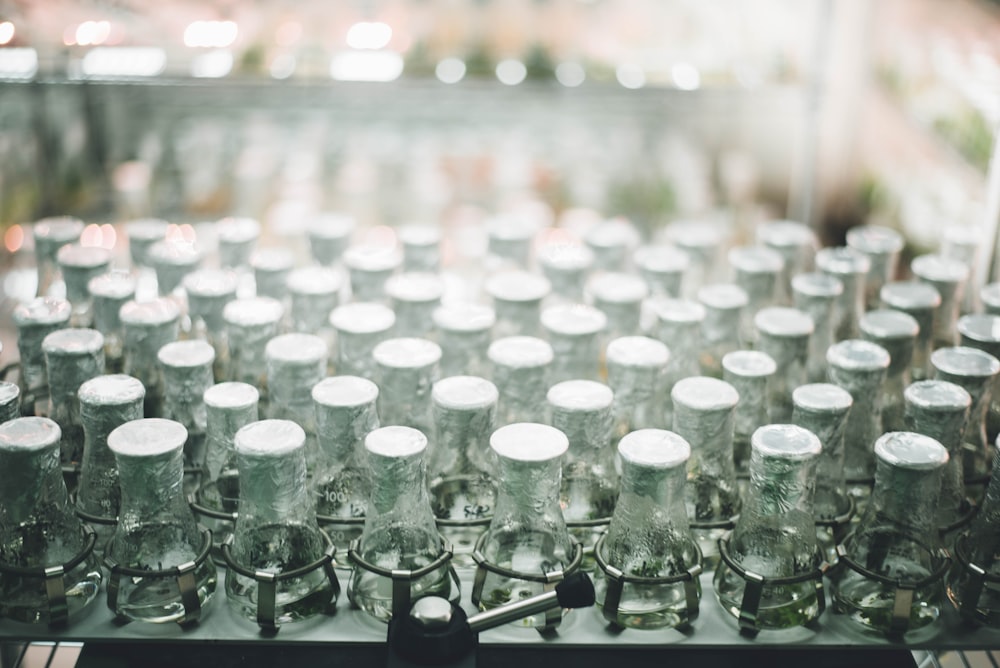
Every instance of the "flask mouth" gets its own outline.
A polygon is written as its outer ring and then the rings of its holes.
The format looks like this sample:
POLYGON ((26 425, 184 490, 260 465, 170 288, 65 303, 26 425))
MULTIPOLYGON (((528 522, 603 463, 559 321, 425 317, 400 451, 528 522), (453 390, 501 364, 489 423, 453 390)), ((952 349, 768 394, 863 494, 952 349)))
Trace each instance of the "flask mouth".
POLYGON ((490 446, 498 456, 508 460, 526 462, 541 462, 559 458, 567 452, 569 445, 568 437, 560 430, 547 425, 536 423, 517 423, 498 428, 490 437, 490 446))
POLYGON ((115 455, 127 457, 153 457, 177 451, 183 448, 188 436, 188 431, 181 423, 171 420, 159 418, 145 418, 125 423, 114 429, 107 438, 108 446, 115 455))
POLYGON ((777 365, 774 359, 765 352, 741 350, 728 353, 722 359, 723 369, 727 372, 739 377, 752 378, 762 378, 772 376, 777 370, 777 365))
POLYGON ((395 323, 395 313, 389 308, 381 304, 372 302, 356 302, 335 308, 329 318, 330 323, 337 331, 355 334, 371 334, 388 331, 395 323))
POLYGON ((738 392, 732 385, 724 381, 709 377, 700 376, 686 378, 677 382, 671 392, 671 397, 675 407, 681 407, 700 411, 729 410, 735 408, 739 400, 738 392))
POLYGON ((374 360, 380 367, 393 368, 421 368, 431 366, 439 362, 442 355, 442 349, 437 344, 426 339, 405 337, 390 339, 379 343, 373 350, 372 355, 374 360))
POLYGON ((558 383, 550 388, 547 394, 547 400, 551 408, 556 411, 576 413, 583 412, 594 412, 610 408, 613 402, 614 394, 610 387, 602 383, 586 380, 569 380, 558 383))
POLYGON ((815 326, 812 317, 800 310, 786 307, 770 307, 759 310, 754 319, 754 324, 757 330, 763 334, 778 337, 805 337, 813 334, 815 326))
POLYGON ((513 336, 496 340, 490 345, 487 353, 489 358, 494 364, 505 367, 520 368, 531 368, 544 366, 551 363, 554 358, 554 351, 549 343, 536 337, 520 336, 513 336))
POLYGON ((875 339, 882 339, 890 341, 911 339, 915 339, 919 332, 919 325, 913 317, 903 312, 891 309, 879 309, 866 312, 859 321, 859 328, 866 336, 875 339))
POLYGON ((819 298, 833 298, 838 297, 843 293, 844 287, 842 282, 837 277, 822 273, 816 272, 796 275, 792 279, 792 287, 793 291, 808 297, 819 298))
POLYGON ((921 410, 936 413, 952 413, 969 409, 971 405, 971 396, 964 388, 948 381, 936 380, 925 380, 910 384, 904 391, 904 398, 907 403, 921 410))
POLYGON ((334 376, 325 379, 316 384, 311 391, 311 395, 315 403, 319 406, 339 408, 347 408, 367 405, 375 402, 379 394, 379 390, 376 384, 367 379, 356 376, 334 376))
POLYGON ((751 446, 753 451, 763 457, 791 460, 806 460, 817 456, 821 453, 822 447, 819 438, 812 432, 799 426, 788 424, 773 424, 758 428, 751 437, 751 446))
POLYGON ((937 283, 958 283, 964 281, 969 273, 968 266, 963 262, 940 255, 934 254, 929 254, 914 258, 911 263, 911 271, 919 278, 926 281, 937 283))
POLYGON ((235 451, 240 455, 258 458, 265 457, 283 457, 305 446, 306 433, 297 423, 287 420, 269 419, 251 423, 239 429, 234 438, 235 451))
POLYGON ((957 376, 987 378, 995 376, 1000 370, 1000 362, 992 355, 976 348, 959 346, 938 349, 932 353, 931 363, 934 368, 948 375, 957 376))
POLYGON ((858 339, 852 339, 839 342, 833 345, 828 349, 826 357, 829 364, 833 366, 852 371, 876 371, 888 368, 890 363, 889 353, 882 347, 874 343, 858 339))
POLYGON ((252 297, 232 301, 225 306, 223 316, 227 324, 243 327, 260 326, 279 323, 283 315, 285 309, 279 301, 270 297, 252 297))
POLYGON ((203 398, 207 407, 222 409, 233 409, 246 408, 256 405, 259 400, 259 392, 256 387, 246 383, 238 382, 224 382, 209 387, 204 393, 203 398))
POLYGON ((454 376, 437 381, 432 388, 432 399, 435 405, 443 408, 457 410, 468 410, 485 409, 496 405, 499 397, 499 391, 493 383, 483 378, 472 376, 454 376))
POLYGON ((157 354, 157 358, 162 365, 167 368, 190 369, 211 365, 215 359, 215 350, 210 344, 201 340, 191 340, 187 341, 177 341, 169 343, 160 348, 157 354))
POLYGON ((95 329, 75 328, 59 329, 47 335, 42 343, 43 352, 48 355, 63 356, 67 357, 94 354, 102 350, 104 346, 104 336, 95 329))
POLYGON ((389 458, 403 458, 418 455, 426 449, 428 441, 426 436, 419 430, 404 426, 387 426, 372 431, 365 438, 365 449, 372 454, 389 458))
POLYGON ((880 437, 876 442, 874 449, 876 457, 880 460, 894 467, 912 470, 933 470, 945 465, 949 459, 948 451, 937 440, 930 437, 912 432, 889 432, 880 437))
POLYGON ((605 354, 608 365, 617 365, 625 367, 646 368, 665 368, 670 358, 669 348, 660 341, 645 336, 625 336, 613 340, 608 343, 605 354))
POLYGON ((641 429, 629 433, 620 440, 618 447, 618 451, 624 461, 641 466, 664 469, 673 468, 685 464, 690 457, 691 451, 689 443, 680 435, 667 430, 657 429, 641 429))
POLYGON ((849 410, 853 404, 853 398, 850 393, 839 386, 831 383, 815 383, 800 386, 794 390, 792 396, 794 405, 802 409, 815 413, 831 413, 836 414, 849 410))
POLYGON ((37 417, 22 417, 11 420, 0 425, 0 451, 11 454, 37 452, 53 447, 59 443, 61 436, 61 430, 55 422, 47 418, 37 417))
POLYGON ((124 324, 137 326, 159 326, 168 324, 178 319, 180 315, 179 307, 171 300, 167 298, 158 298, 153 300, 144 302, 130 301, 123 305, 120 312, 120 319, 124 324))
POLYGON ((540 318, 542 326, 548 331, 556 335, 575 336, 581 336, 595 334, 604 330, 607 325, 607 316, 601 311, 594 307, 582 304, 565 304, 548 308, 543 311, 540 318))
POLYGON ((130 376, 122 374, 100 376, 86 381, 80 387, 78 394, 81 405, 108 406, 126 405, 143 399, 145 395, 145 389, 139 380, 130 376))

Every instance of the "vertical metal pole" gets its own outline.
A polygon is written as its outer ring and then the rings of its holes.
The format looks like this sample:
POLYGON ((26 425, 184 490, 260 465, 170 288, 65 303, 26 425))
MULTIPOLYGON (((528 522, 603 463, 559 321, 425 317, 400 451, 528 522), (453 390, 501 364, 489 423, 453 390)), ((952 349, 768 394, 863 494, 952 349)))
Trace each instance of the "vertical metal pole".
POLYGON ((997 262, 998 248, 998 227, 1000 227, 1000 122, 994 129, 993 148, 987 174, 986 191, 985 221, 983 221, 984 241, 977 249, 976 268, 972 289, 978 290, 990 280, 997 281, 1000 277, 1000 262, 997 262))

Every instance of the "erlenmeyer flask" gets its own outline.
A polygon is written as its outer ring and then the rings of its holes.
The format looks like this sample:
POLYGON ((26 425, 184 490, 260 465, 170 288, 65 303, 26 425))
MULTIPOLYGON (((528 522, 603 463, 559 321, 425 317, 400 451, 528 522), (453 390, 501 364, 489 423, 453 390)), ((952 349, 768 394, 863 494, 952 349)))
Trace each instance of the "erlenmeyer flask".
POLYGON ((608 385, 614 393, 615 425, 613 435, 613 447, 624 436, 634 430, 651 428, 662 429, 668 426, 663 407, 667 399, 666 374, 670 353, 666 345, 659 341, 648 337, 634 336, 615 339, 608 343, 606 354, 608 385))
POLYGON ((919 326, 916 320, 906 313, 885 309, 869 310, 860 318, 859 325, 862 339, 872 342, 884 348, 890 354, 890 362, 882 388, 882 405, 883 431, 900 431, 904 429, 904 422, 903 418, 904 406, 903 394, 911 379, 910 370, 915 343, 919 330, 919 326))
MULTIPOLYGON (((19 305, 14 309, 13 318, 17 331, 17 346, 20 358, 20 371, 18 380, 23 402, 30 403, 39 398, 35 396, 41 389, 47 391, 48 381, 42 342, 48 334, 68 326, 72 307, 67 301, 50 297, 41 297, 19 305)), ((31 414, 35 414, 35 405, 27 407, 31 414)))
POLYGON ((323 266, 330 267, 339 264, 343 253, 349 244, 351 236, 357 227, 356 221, 351 215, 335 213, 319 214, 308 223, 308 231, 310 252, 314 260, 323 266))
POLYGON ((199 469, 204 466, 206 429, 207 418, 203 395, 214 383, 213 375, 214 349, 207 342, 199 340, 176 341, 165 345, 156 353, 163 372, 164 388, 163 417, 181 423, 186 429, 188 434, 185 446, 185 466, 199 469))
POLYGON ((180 312, 175 302, 165 297, 146 302, 129 301, 122 306, 120 313, 125 332, 123 353, 124 357, 123 373, 138 378, 145 388, 144 413, 145 417, 160 417, 164 392, 162 373, 157 360, 157 353, 163 346, 178 339, 180 312))
POLYGON ((103 247, 83 246, 76 243, 62 246, 57 253, 57 261, 66 285, 66 297, 72 307, 71 323, 72 327, 89 328, 93 323, 92 297, 88 290, 88 284, 91 279, 108 271, 111 260, 111 252, 103 247))
POLYGON ((514 336, 497 339, 489 346, 487 354, 492 366, 492 379, 499 392, 497 424, 503 426, 520 422, 542 422, 545 418, 545 397, 550 384, 550 370, 554 356, 552 346, 542 339, 524 336, 514 336))
POLYGON ((884 284, 880 293, 881 301, 884 308, 906 313, 917 321, 919 329, 915 342, 911 363, 911 379, 918 381, 928 379, 931 374, 930 361, 937 311, 941 303, 941 298, 935 287, 929 283, 918 281, 895 281, 884 284))
POLYGON ((431 393, 433 384, 439 377, 439 362, 442 354, 440 346, 426 339, 412 338, 394 338, 382 342, 375 347, 372 354, 376 364, 377 374, 375 380, 379 387, 378 408, 381 423, 387 425, 399 425, 412 427, 428 434, 432 428, 431 407, 431 393))
POLYGON ((37 283, 36 296, 41 297, 51 296, 56 283, 61 277, 59 273, 57 261, 57 252, 61 247, 78 241, 84 229, 84 223, 77 218, 68 216, 59 216, 40 219, 31 226, 35 247, 35 255, 37 271, 37 283))
POLYGON ((123 346, 124 332, 120 314, 121 307, 127 302, 135 299, 136 279, 124 271, 112 271, 90 279, 88 290, 93 300, 93 327, 102 333, 104 337, 105 364, 106 372, 110 374, 121 373, 123 365, 123 346))
POLYGON ((97 330, 68 328, 56 331, 46 336, 42 343, 49 383, 49 402, 48 417, 58 423, 62 432, 61 443, 61 462, 68 465, 78 465, 83 454, 84 436, 77 393, 84 382, 102 374, 104 369, 103 337, 97 330))
POLYGON ((870 268, 866 277, 865 308, 870 310, 878 307, 882 286, 894 279, 898 266, 899 256, 904 246, 905 241, 902 235, 890 228, 876 225, 859 225, 848 230, 846 237, 847 246, 866 255, 870 261, 870 268))
POLYGON ((444 304, 433 311, 432 318, 437 334, 437 340, 442 349, 442 358, 440 364, 442 377, 465 375, 482 377, 489 373, 489 363, 487 354, 492 338, 492 332, 496 319, 492 308, 472 303, 444 304))
POLYGON ((749 465, 752 435, 759 427, 769 424, 767 410, 768 386, 777 368, 773 358, 766 353, 759 351, 737 350, 727 354, 722 358, 723 380, 733 386, 739 394, 739 402, 736 407, 734 419, 734 461, 737 471, 746 472, 749 465))
POLYGON ((391 337, 391 332, 395 324, 395 315, 389 307, 379 303, 354 302, 336 307, 330 315, 329 321, 336 332, 333 364, 337 375, 352 375, 375 381, 376 376, 376 364, 371 354, 376 346, 391 337))

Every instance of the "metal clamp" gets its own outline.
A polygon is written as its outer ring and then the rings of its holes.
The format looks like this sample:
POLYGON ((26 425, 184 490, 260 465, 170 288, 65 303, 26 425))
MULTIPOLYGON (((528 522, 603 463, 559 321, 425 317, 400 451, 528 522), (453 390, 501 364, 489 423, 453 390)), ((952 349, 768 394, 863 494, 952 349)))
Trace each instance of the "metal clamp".
MULTIPOLYGON (((482 553, 482 548, 489 534, 484 533, 480 536, 475 545, 472 556, 477 565, 471 595, 471 602, 477 607, 481 604, 483 590, 487 574, 492 573, 508 579, 513 579, 542 584, 544 592, 552 591, 555 587, 564 577, 577 571, 582 563, 584 551, 582 545, 570 536, 574 549, 574 553, 569 563, 563 569, 542 573, 528 573, 499 566, 488 562, 482 553)), ((558 627, 562 619, 562 611, 559 607, 546 612, 544 625, 537 630, 543 633, 551 631, 558 627)))
POLYGON ((66 594, 64 576, 89 558, 93 553, 97 538, 96 533, 92 527, 84 524, 80 526, 84 534, 84 547, 70 559, 62 564, 51 566, 32 567, 16 566, 0 562, 0 574, 29 579, 43 579, 47 600, 49 617, 48 626, 53 627, 63 627, 69 622, 69 612, 66 594))
POLYGON ((838 558, 837 565, 843 564, 864 577, 893 588, 893 604, 891 620, 887 634, 892 637, 902 636, 909 629, 911 609, 915 591, 934 584, 942 579, 950 566, 951 558, 948 552, 943 548, 935 552, 921 545, 928 553, 932 560, 936 557, 940 561, 928 577, 913 581, 906 581, 884 575, 863 566, 849 556, 846 545, 842 543, 836 546, 838 558))
POLYGON ((968 578, 961 589, 958 609, 960 614, 966 621, 978 624, 985 624, 990 610, 979 609, 978 604, 986 584, 1000 585, 1000 576, 989 572, 982 566, 972 561, 968 548, 969 533, 964 533, 956 538, 954 549, 956 565, 965 571, 968 578))
POLYGON ((619 627, 618 618, 621 599, 625 583, 640 586, 657 586, 683 583, 687 616, 685 626, 698 617, 699 613, 700 591, 697 581, 703 570, 703 558, 700 548, 696 542, 690 543, 698 555, 696 562, 688 567, 686 571, 670 576, 647 576, 627 575, 619 569, 609 564, 604 557, 603 549, 607 536, 605 531, 598 540, 594 548, 594 556, 597 565, 604 574, 608 582, 601 614, 612 625, 619 627))
POLYGON ((75 507, 75 514, 81 519, 90 524, 93 524, 105 526, 116 526, 118 522, 118 518, 95 515, 82 510, 78 507, 75 507))
POLYGON ((855 515, 857 510, 855 499, 849 495, 844 496, 847 502, 847 507, 845 511, 831 518, 822 518, 816 519, 814 523, 816 527, 830 529, 834 541, 839 543, 845 538, 851 522, 855 515))
POLYGON ((794 575, 777 577, 766 576, 747 570, 734 560, 729 551, 729 541, 731 533, 719 539, 718 544, 721 560, 737 575, 744 580, 746 584, 740 606, 738 621, 741 635, 748 637, 755 637, 761 629, 759 622, 759 610, 765 587, 793 585, 813 581, 817 598, 818 608, 817 617, 823 614, 826 604, 823 577, 830 566, 823 559, 820 549, 816 554, 816 566, 811 570, 794 575))
POLYGON ((735 526, 736 516, 727 519, 711 520, 689 520, 689 527, 692 529, 702 530, 721 529, 730 530, 735 526))
POLYGON ((938 528, 939 532, 942 536, 968 525, 980 510, 974 499, 969 498, 965 498, 962 505, 963 514, 953 522, 947 525, 938 528))
MULTIPOLYGON (((389 569, 380 567, 365 560, 360 554, 360 537, 351 542, 348 552, 348 560, 356 567, 379 576, 392 579, 392 617, 401 618, 409 614, 412 604, 411 583, 447 565, 449 576, 455 585, 453 601, 457 601, 460 594, 461 583, 451 563, 453 552, 452 546, 445 539, 441 538, 441 553, 434 561, 417 569, 389 569)), ((348 594, 352 604, 356 605, 349 588, 348 594)))
POLYGON ((107 588, 107 605, 117 615, 119 610, 118 599, 120 592, 120 583, 122 576, 137 578, 171 578, 176 580, 185 614, 179 622, 182 626, 197 623, 201 615, 201 604, 197 589, 197 583, 194 573, 208 558, 212 545, 212 532, 204 527, 200 527, 202 538, 201 548, 193 560, 166 569, 148 569, 123 566, 105 554, 104 566, 111 572, 107 588))
POLYGON ((228 568, 235 573, 255 580, 258 584, 256 621, 263 631, 270 634, 277 633, 279 626, 276 620, 277 614, 276 600, 278 583, 301 577, 322 568, 333 589, 334 601, 339 597, 341 587, 333 565, 336 549, 328 535, 320 530, 326 546, 321 556, 313 562, 294 569, 277 573, 250 568, 237 562, 230 551, 235 538, 231 533, 221 545, 221 554, 228 568))
POLYGON ((188 497, 187 501, 190 508, 198 515, 210 518, 216 520, 227 521, 235 523, 238 517, 238 512, 228 512, 206 506, 198 501, 196 494, 192 493, 188 497))

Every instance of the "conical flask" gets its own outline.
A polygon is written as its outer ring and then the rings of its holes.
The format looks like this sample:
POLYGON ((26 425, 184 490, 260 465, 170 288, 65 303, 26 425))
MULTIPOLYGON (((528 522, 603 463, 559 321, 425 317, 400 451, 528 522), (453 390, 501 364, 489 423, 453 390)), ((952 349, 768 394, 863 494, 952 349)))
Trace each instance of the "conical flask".
POLYGON ((108 435, 108 444, 118 463, 121 500, 118 523, 105 552, 105 562, 111 571, 107 605, 117 615, 130 620, 155 623, 196 621, 202 615, 216 588, 216 566, 208 559, 211 547, 211 534, 206 530, 200 530, 183 494, 183 450, 188 431, 179 423, 165 419, 147 418, 122 424, 108 435))
POLYGON ((97 596, 102 578, 97 558, 93 553, 93 535, 73 512, 60 469, 60 429, 56 423, 46 418, 26 417, 13 419, 0 425, 0 467, 7 483, 0 485, 0 616, 21 622, 59 624, 72 620, 97 596))
POLYGON ((602 336, 604 342, 624 336, 634 336, 641 333, 641 311, 642 305, 648 294, 648 287, 642 278, 631 274, 615 273, 603 273, 595 276, 589 281, 586 291, 596 308, 605 315, 607 325, 602 336))
POLYGON ((179 333, 180 311, 175 302, 165 297, 145 302, 129 301, 121 307, 120 315, 124 328, 123 369, 125 374, 135 377, 142 382, 146 390, 144 413, 146 417, 160 417, 164 393, 162 374, 157 358, 158 351, 165 345, 176 340, 179 333))
POLYGON ((550 371, 554 356, 552 346, 544 340, 526 336, 514 336, 497 339, 489 346, 487 354, 492 366, 492 379, 498 389, 499 395, 497 415, 497 424, 502 426, 519 422, 542 422, 545 418, 545 397, 550 384, 550 371))
POLYGON ((701 569, 701 553, 689 528, 684 496, 687 460, 690 455, 690 447, 685 440, 673 432, 657 429, 642 429, 628 434, 617 444, 622 466, 621 489, 606 536, 599 541, 594 554, 598 564, 595 586, 597 604, 608 622, 624 628, 649 629, 684 626, 697 616, 701 589, 698 579, 701 569))
POLYGON ((376 379, 376 365, 371 353, 377 345, 390 338, 396 320, 395 315, 391 309, 380 303, 355 302, 336 307, 330 315, 329 322, 336 332, 333 365, 338 375, 352 375, 372 380, 376 379))
POLYGON ((597 380, 600 374, 601 362, 603 350, 601 337, 607 325, 608 320, 604 313, 596 308, 582 304, 562 304, 543 309, 540 319, 545 336, 552 346, 554 356, 550 372, 550 382, 555 383, 575 379, 597 380))
POLYGON ((161 347, 157 354, 164 378, 164 400, 162 417, 181 423, 189 434, 185 446, 185 466, 201 469, 204 465, 207 416, 203 395, 214 383, 213 368, 215 353, 211 345, 201 340, 174 341, 161 347))
POLYGON ((964 262, 936 254, 929 254, 913 258, 910 267, 915 278, 934 287, 942 299, 937 309, 933 326, 932 345, 934 349, 954 346, 958 341, 958 332, 956 326, 969 273, 969 267, 964 262))
POLYGON ((409 426, 428 434, 432 428, 431 405, 431 393, 434 382, 439 379, 439 363, 442 353, 440 346, 426 339, 412 338, 395 338, 384 341, 376 346, 372 353, 377 368, 375 380, 379 387, 378 410, 381 424, 409 426))
POLYGON ((541 276, 523 271, 508 270, 495 274, 486 281, 485 290, 491 299, 496 318, 494 337, 501 338, 516 336, 538 336, 541 332, 540 321, 543 300, 551 293, 551 285, 547 279, 541 276))
POLYGON ((408 272, 435 272, 440 271, 442 231, 438 225, 418 223, 409 223, 400 226, 397 231, 399 241, 403 251, 403 271, 408 272))
POLYGON ((487 354, 492 338, 492 332, 496 319, 493 309, 488 307, 472 303, 444 304, 436 309, 431 316, 437 333, 437 340, 442 349, 442 358, 440 363, 442 378, 462 375, 482 377, 489 374, 489 362, 487 354))
MULTIPOLYGON (((17 345, 20 358, 20 372, 18 380, 23 402, 31 404, 39 398, 35 395, 42 390, 47 391, 48 380, 42 342, 48 334, 68 326, 71 312, 71 307, 68 301, 49 297, 35 299, 14 308, 13 320, 18 332, 17 345)), ((27 407, 31 414, 35 414, 35 406, 31 405, 27 407)))
POLYGON ((48 416, 58 424, 62 432, 61 445, 62 450, 61 459, 64 464, 78 465, 83 454, 84 436, 77 393, 81 385, 86 381, 102 374, 104 370, 104 338, 97 330, 69 328, 50 333, 42 342, 49 382, 49 405, 48 416))
POLYGON ((215 225, 215 230, 217 237, 219 266, 226 268, 235 268, 246 267, 260 236, 261 228, 259 221, 246 217, 227 217, 218 221, 215 225))
POLYGON ((362 534, 350 556, 355 566, 348 592, 351 602, 376 619, 386 623, 398 610, 409 609, 408 603, 425 596, 458 597, 458 583, 452 584, 448 563, 450 558, 437 531, 426 485, 424 457, 428 439, 418 430, 402 426, 389 426, 374 430, 365 437, 365 447, 370 470, 371 490, 362 534), (417 573, 428 571, 399 581, 390 572, 405 570, 417 573), (401 585, 406 591, 396 591, 401 585))
POLYGON ((775 362, 776 368, 768 387, 768 416, 771 423, 784 423, 790 419, 792 411, 792 394, 795 388, 806 383, 808 376, 809 342, 814 330, 814 323, 808 314, 793 308, 769 307, 757 312, 753 320, 757 331, 756 349, 769 355, 775 362))
POLYGON ((417 337, 428 337, 433 331, 432 313, 440 305, 445 286, 438 274, 421 272, 396 274, 385 282, 385 290, 396 316, 396 336, 417 337))
MULTIPOLYGON (((240 298, 227 303, 223 310, 229 354, 229 373, 227 380, 246 383, 262 389, 266 386, 267 368, 265 350, 268 342, 278 334, 285 309, 281 302, 269 297, 240 298)), ((266 393, 262 393, 262 399, 266 399, 266 393)))
POLYGON ((57 253, 60 248, 68 244, 78 242, 84 229, 84 223, 77 218, 68 216, 59 216, 41 219, 32 224, 32 233, 34 241, 37 272, 37 287, 36 296, 45 297, 53 293, 53 289, 61 279, 57 262, 57 253))
POLYGON ((369 242, 348 247, 343 253, 341 259, 348 270, 352 300, 359 302, 382 302, 386 301, 385 282, 402 267, 403 259, 402 254, 395 244, 382 244, 369 242))
POLYGON ((804 625, 816 619, 824 610, 820 553, 817 549, 813 503, 816 478, 816 467, 821 448, 818 437, 806 429, 793 425, 772 424, 760 428, 752 435, 749 488, 742 511, 730 536, 719 543, 722 556, 714 577, 716 594, 724 609, 739 620, 741 629, 752 631, 785 629, 804 625))
POLYGON ((188 310, 191 321, 191 337, 207 341, 215 351, 214 369, 216 377, 227 378, 229 373, 229 357, 224 312, 226 305, 236 299, 239 277, 235 272, 227 270, 203 269, 188 274, 183 281, 183 287, 187 296, 188 310))
POLYGON ((807 368, 807 379, 813 383, 825 382, 827 376, 826 350, 834 343, 834 329, 837 323, 835 310, 843 289, 843 284, 838 278, 822 273, 817 272, 794 275, 791 284, 793 307, 811 316, 815 328, 809 339, 809 350, 807 368))
POLYGON ((633 254, 633 263, 639 273, 647 284, 651 296, 660 297, 679 298, 682 292, 682 283, 690 262, 687 253, 675 247, 666 245, 642 245, 633 254))
MULTIPOLYGON (((490 445, 498 460, 498 496, 490 526, 477 544, 477 561, 482 574, 482 585, 472 592, 472 603, 485 610, 542 593, 549 578, 560 572, 567 574, 577 570, 582 559, 582 550, 570 537, 559 503, 562 459, 570 446, 566 435, 551 426, 532 423, 517 423, 499 428, 491 436, 490 445)), ((527 627, 558 624, 559 614, 552 620, 535 615, 518 621, 516 625, 527 627)))
POLYGON ((294 267, 295 257, 290 249, 282 247, 270 247, 257 249, 250 255, 249 264, 253 272, 255 285, 255 297, 273 299, 285 306, 285 302, 288 292, 287 279, 294 267))
POLYGON ((648 337, 633 336, 615 339, 608 343, 606 354, 608 385, 614 393, 614 405, 615 421, 613 440, 615 448, 620 439, 632 431, 640 429, 662 429, 668 426, 662 407, 667 399, 666 372, 670 357, 670 350, 662 342, 648 337))
POLYGON ((333 609, 340 591, 331 564, 333 552, 317 524, 314 503, 307 484, 305 450, 306 434, 300 426, 288 420, 263 420, 246 425, 236 433, 234 441, 240 484, 239 512, 229 547, 222 548, 229 568, 226 579, 226 593, 229 603, 244 617, 272 630, 278 625, 302 621, 333 609), (293 572, 308 569, 305 573, 287 577, 293 572), (261 578, 260 573, 270 573, 274 578, 261 578))
POLYGON ((322 266, 329 267, 339 265, 343 252, 349 245, 351 236, 357 227, 357 222, 351 215, 339 213, 321 213, 308 222, 308 232, 310 252, 313 259, 322 266))
MULTIPOLYGON (((816 251, 819 245, 815 232, 810 226, 796 221, 786 220, 772 220, 763 222, 756 227, 755 236, 758 243, 778 252, 785 261, 778 290, 778 303, 787 305, 791 299, 791 282, 795 276, 813 271, 816 251)), ((803 308, 796 304, 796 308, 803 308)))
POLYGON ((884 308, 906 313, 917 321, 919 329, 914 345, 910 372, 913 380, 918 381, 928 379, 931 373, 930 362, 937 310, 941 304, 941 296, 932 284, 919 281, 894 281, 885 284, 880 291, 881 302, 884 308))
POLYGON ((92 278, 88 284, 88 290, 93 300, 93 327, 103 334, 105 342, 105 368, 107 373, 112 374, 121 373, 123 366, 123 345, 124 331, 120 315, 121 306, 130 301, 135 299, 136 279, 124 271, 112 271, 92 278))
POLYGON ((835 342, 858 337, 858 320, 864 311, 867 277, 871 267, 871 261, 867 255, 846 246, 824 248, 817 252, 815 259, 817 270, 840 280, 843 285, 843 291, 839 298, 837 308, 837 323, 834 329, 835 342))
POLYGON ((576 237, 559 228, 551 228, 543 233, 545 237, 537 249, 537 264, 552 286, 553 298, 566 303, 582 303, 584 299, 583 289, 586 283, 587 276, 593 267, 595 260, 593 251, 585 245, 579 242, 576 237))
POLYGON ((911 383, 911 375, 910 371, 914 347, 919 330, 919 325, 913 317, 905 313, 887 309, 870 310, 861 316, 859 323, 861 338, 883 347, 890 356, 890 362, 882 388, 881 399, 884 431, 897 431, 904 430, 904 401, 903 397, 904 389, 911 383))
POLYGON ((746 472, 749 466, 751 438, 756 429, 768 423, 767 408, 768 386, 777 368, 773 358, 766 353, 759 351, 736 350, 725 355, 722 359, 723 380, 733 386, 739 394, 740 399, 734 415, 734 461, 737 471, 746 472))
POLYGON ((704 286, 697 293, 698 302, 705 308, 705 317, 701 327, 702 348, 699 354, 699 364, 703 375, 719 378, 723 376, 722 359, 729 353, 741 349, 741 340, 750 341, 755 337, 745 334, 745 316, 748 309, 749 299, 747 292, 740 285, 723 283, 704 286))
POLYGON ((875 225, 859 225, 848 230, 846 237, 847 246, 867 256, 870 261, 870 267, 866 278, 865 301, 865 308, 870 310, 878 307, 881 288, 894 278, 898 268, 899 256, 904 246, 905 241, 902 235, 891 228, 875 225))
POLYGON ((72 307, 71 323, 72 327, 87 328, 92 326, 94 316, 92 298, 88 290, 88 284, 91 279, 108 271, 111 259, 111 252, 103 247, 84 246, 77 244, 69 244, 60 248, 57 253, 57 261, 66 285, 66 296, 72 307))

